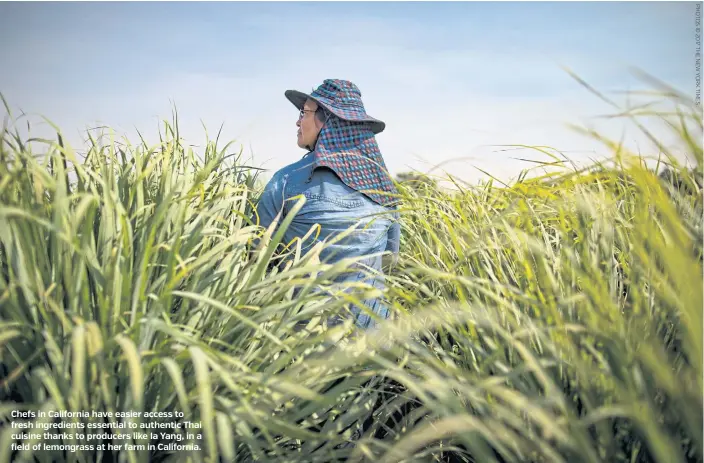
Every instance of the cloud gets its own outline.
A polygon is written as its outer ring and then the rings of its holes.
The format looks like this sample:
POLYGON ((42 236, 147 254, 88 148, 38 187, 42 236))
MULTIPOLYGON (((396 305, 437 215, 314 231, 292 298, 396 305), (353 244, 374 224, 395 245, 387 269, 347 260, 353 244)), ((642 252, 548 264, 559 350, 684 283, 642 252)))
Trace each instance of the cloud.
MULTIPOLYGON (((477 167, 508 179, 530 165, 512 158, 544 159, 548 157, 528 149, 507 151, 494 145, 518 144, 551 146, 582 162, 609 154, 601 144, 570 131, 565 123, 589 124, 616 140, 624 133, 629 146, 650 150, 647 139, 621 120, 596 120, 592 117, 614 111, 583 88, 557 66, 566 63, 601 90, 631 89, 637 82, 625 72, 624 63, 594 53, 595 47, 568 48, 547 33, 549 46, 541 49, 537 31, 522 43, 509 28, 503 41, 495 39, 502 31, 488 30, 494 40, 463 42, 461 33, 443 31, 441 23, 408 18, 390 19, 365 17, 359 13, 343 19, 328 12, 317 16, 314 24, 272 12, 243 15, 231 31, 220 28, 198 42, 199 34, 207 29, 202 20, 196 21, 197 28, 183 62, 157 59, 149 66, 147 58, 134 52, 138 67, 114 66, 95 71, 83 92, 80 48, 74 42, 56 42, 51 50, 72 45, 63 52, 70 67, 62 67, 60 58, 52 62, 52 73, 27 74, 13 69, 0 83, 12 103, 49 116, 65 130, 73 144, 81 144, 80 128, 103 123, 134 139, 136 126, 150 140, 155 140, 158 119, 171 119, 171 101, 178 110, 181 133, 189 143, 201 146, 205 138, 201 120, 213 138, 223 123, 223 140, 235 139, 254 160, 254 164, 274 170, 298 159, 303 153, 294 143, 296 111, 282 94, 288 87, 306 91, 330 77, 350 79, 360 86, 369 113, 387 122, 387 130, 377 137, 391 173, 412 169, 426 171, 440 163, 462 158, 445 164, 447 170, 472 182, 483 176, 477 167), (438 34, 449 40, 446 46, 419 43, 419 32, 431 42, 438 34), (200 43, 205 44, 202 58, 191 61, 200 43), (251 34, 249 41, 236 41, 238 34, 251 34), (354 37, 355 41, 325 39, 354 37), (114 87, 111 81, 125 79, 114 87)), ((12 56, 29 60, 16 50, 12 56)), ((472 35, 481 35, 479 25, 472 35)))

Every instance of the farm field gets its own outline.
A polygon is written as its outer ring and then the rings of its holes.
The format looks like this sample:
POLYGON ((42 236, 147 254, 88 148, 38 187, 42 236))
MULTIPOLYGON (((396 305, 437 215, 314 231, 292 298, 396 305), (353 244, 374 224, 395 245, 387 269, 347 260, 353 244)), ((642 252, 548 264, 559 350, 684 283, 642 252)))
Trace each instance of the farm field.
POLYGON ((555 173, 475 186, 458 183, 453 191, 441 189, 431 177, 408 176, 400 183, 402 232, 400 263, 388 273, 386 297, 394 316, 376 332, 354 332, 350 323, 327 330, 321 320, 344 311, 347 303, 376 295, 374 287, 340 288, 333 280, 352 263, 324 264, 319 262, 320 247, 304 255, 293 243, 287 265, 276 268, 281 230, 264 230, 250 219, 261 185, 259 171, 243 164, 234 147, 212 139, 200 153, 181 143, 177 125, 164 123, 161 140, 94 139, 84 158, 58 136, 51 140, 29 140, 17 129, 27 122, 19 115, 4 124, 0 148, 0 461, 77 462, 215 461, 310 462, 354 461, 603 462, 680 462, 704 460, 702 397, 703 218, 701 134, 687 128, 702 126, 701 108, 672 96, 679 113, 663 113, 696 162, 695 167, 677 164, 663 152, 647 155, 657 166, 605 139, 613 159, 583 171, 566 164, 555 173), (120 440, 76 438, 76 429, 88 428, 108 434, 138 429, 145 432, 120 440), (45 424, 51 421, 75 425, 47 430, 45 424), (24 440, 11 437, 22 431, 35 436, 24 440), (180 428, 154 427, 176 422, 180 428), (293 329, 308 320, 306 330, 293 329))

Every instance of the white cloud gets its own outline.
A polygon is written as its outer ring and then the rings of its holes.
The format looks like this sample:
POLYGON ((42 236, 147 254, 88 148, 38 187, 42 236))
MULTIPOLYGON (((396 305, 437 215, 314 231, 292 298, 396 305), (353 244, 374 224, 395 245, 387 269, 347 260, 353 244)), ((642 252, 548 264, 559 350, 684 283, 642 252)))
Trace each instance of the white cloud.
MULTIPOLYGON (((481 49, 481 43, 464 50, 423 51, 404 47, 404 28, 378 20, 353 19, 329 25, 323 20, 315 30, 316 41, 329 34, 359 34, 361 43, 342 42, 331 45, 319 40, 313 55, 297 41, 281 42, 288 33, 302 34, 300 24, 276 18, 274 53, 250 65, 261 73, 240 77, 206 71, 168 74, 146 71, 142 82, 127 93, 111 94, 107 91, 80 98, 45 89, 27 89, 16 84, 11 88, 10 101, 51 116, 68 134, 69 141, 79 144, 77 129, 101 122, 135 139, 133 127, 140 129, 149 139, 156 140, 157 120, 171 118, 170 100, 174 101, 179 113, 181 133, 190 144, 201 144, 204 140, 201 118, 213 138, 224 122, 222 140, 236 139, 246 150, 253 150, 254 164, 275 170, 298 159, 303 153, 295 144, 296 112, 282 94, 288 87, 307 91, 329 77, 352 79, 361 89, 369 113, 386 121, 388 129, 377 138, 391 173, 412 169, 427 171, 434 165, 461 157, 466 159, 445 164, 445 169, 472 182, 482 176, 477 167, 508 179, 530 165, 511 158, 548 159, 532 150, 504 151, 491 145, 519 144, 552 146, 579 160, 604 157, 607 153, 600 144, 570 131, 564 124, 589 122, 588 118, 614 111, 582 88, 556 65, 563 56, 540 51, 496 53, 481 49)), ((603 81, 623 66, 597 61, 592 56, 573 54, 564 64, 575 66, 587 80, 603 81)), ((591 121, 603 133, 617 139, 628 126, 619 120, 591 121)), ((626 141, 647 151, 647 140, 628 129, 626 141)), ((249 19, 250 26, 272 27, 270 16, 249 19)), ((624 72, 622 89, 632 85, 632 79, 624 72)))

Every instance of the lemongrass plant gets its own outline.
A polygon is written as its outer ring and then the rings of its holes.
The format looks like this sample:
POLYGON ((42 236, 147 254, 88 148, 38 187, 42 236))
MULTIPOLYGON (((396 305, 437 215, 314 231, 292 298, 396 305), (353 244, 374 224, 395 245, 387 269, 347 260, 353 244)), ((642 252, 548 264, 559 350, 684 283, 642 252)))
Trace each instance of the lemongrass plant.
MULTIPOLYGON (((394 318, 373 333, 360 333, 348 324, 328 329, 323 320, 376 293, 371 287, 339 288, 334 279, 352 263, 320 264, 320 246, 305 254, 292 242, 286 266, 273 266, 287 219, 265 231, 252 222, 252 205, 256 201, 257 173, 212 141, 200 158, 182 144, 176 124, 168 125, 159 143, 135 145, 93 139, 83 161, 58 137, 40 157, 11 125, 3 129, 0 164, 0 415, 10 424, 12 410, 183 412, 182 420, 201 423, 194 440, 186 439, 186 429, 155 439, 119 442, 145 446, 146 450, 13 451, 12 427, 0 429, 0 460, 73 461, 570 461, 702 461, 702 142, 681 123, 685 118, 701 127, 701 113, 686 105, 673 124, 698 164, 695 170, 682 169, 669 157, 678 182, 659 176, 617 144, 602 140, 615 151, 613 162, 588 171, 562 172, 501 187, 457 185, 457 192, 443 191, 431 182, 403 183, 401 263, 387 279, 394 318), (308 321, 305 331, 293 328, 308 321)), ((60 418, 60 422, 88 424, 100 418, 60 418)), ((155 419, 120 418, 141 425, 155 419)), ((81 445, 75 438, 49 444, 81 445)), ((27 420, 37 426, 46 417, 27 420)))

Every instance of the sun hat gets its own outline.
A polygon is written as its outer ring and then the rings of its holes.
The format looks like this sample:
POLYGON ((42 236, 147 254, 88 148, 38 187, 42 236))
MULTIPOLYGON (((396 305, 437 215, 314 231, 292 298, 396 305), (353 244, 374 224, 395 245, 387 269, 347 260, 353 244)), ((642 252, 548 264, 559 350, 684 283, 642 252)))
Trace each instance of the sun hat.
POLYGON ((319 87, 308 94, 295 90, 288 90, 284 93, 286 97, 297 109, 302 110, 307 99, 315 100, 317 104, 321 105, 333 114, 341 119, 353 122, 361 122, 368 123, 373 133, 376 134, 381 133, 385 128, 385 122, 372 117, 367 114, 361 98, 361 93, 358 87, 350 81, 338 79, 327 79, 319 87))
POLYGON ((384 130, 385 123, 367 114, 361 100, 361 93, 356 85, 348 81, 333 79, 328 79, 309 95, 293 90, 286 91, 285 95, 298 109, 302 109, 307 98, 311 98, 328 110, 335 117, 328 117, 318 136, 314 149, 306 155, 311 154, 310 172, 319 167, 331 168, 345 184, 383 206, 397 206, 399 194, 391 178, 376 140, 374 136, 384 130))

